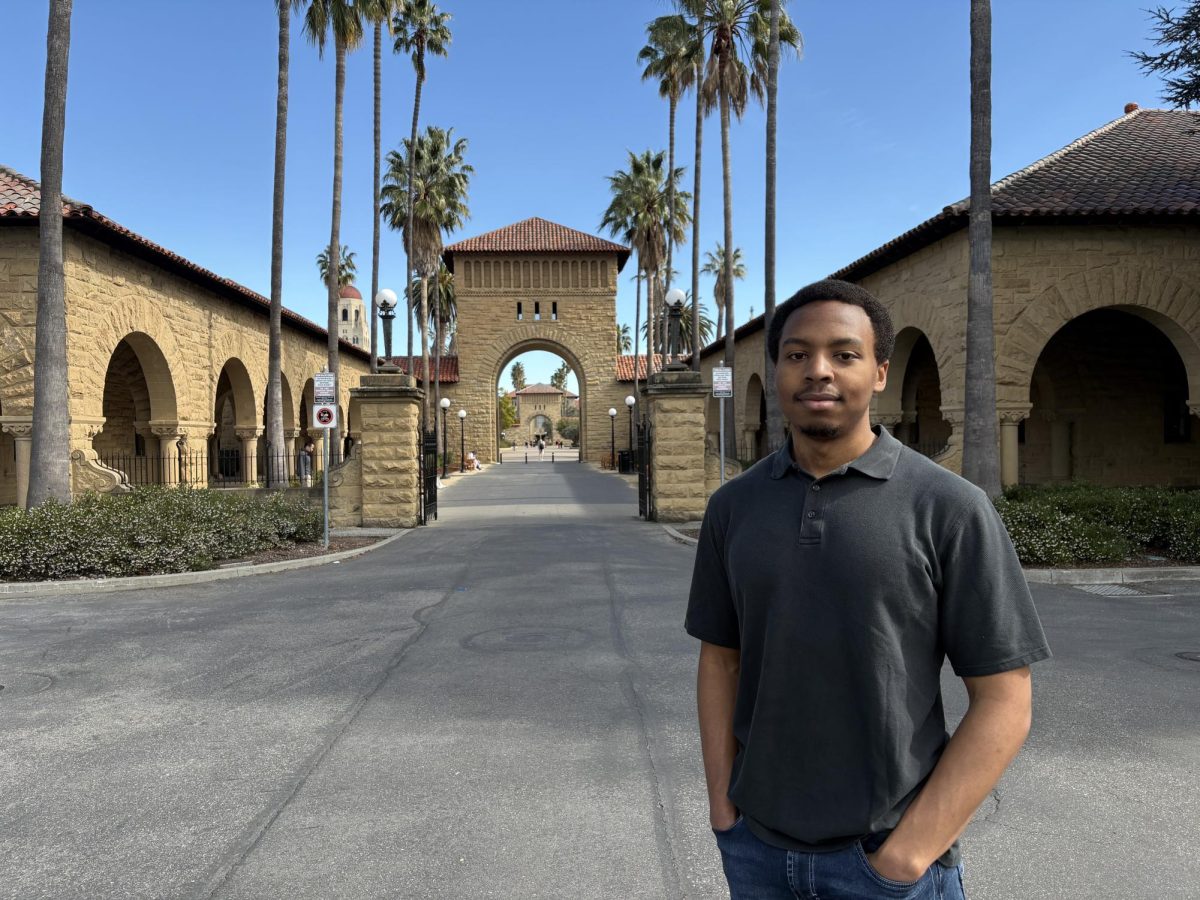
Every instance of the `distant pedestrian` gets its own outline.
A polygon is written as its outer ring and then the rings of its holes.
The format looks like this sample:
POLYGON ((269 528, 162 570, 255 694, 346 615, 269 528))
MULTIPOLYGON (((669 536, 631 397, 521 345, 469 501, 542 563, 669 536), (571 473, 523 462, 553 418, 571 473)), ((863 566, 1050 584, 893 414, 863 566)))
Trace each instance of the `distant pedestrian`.
POLYGON ((1031 718, 1031 664, 1050 655, 1022 570, 1004 525, 986 494, 870 425, 870 402, 886 385, 895 328, 885 307, 862 287, 831 279, 808 286, 778 308, 766 340, 790 439, 776 452, 713 494, 701 527, 685 629, 701 641, 696 697, 711 821, 732 899, 815 897, 831 900, 904 897, 963 899, 959 836, 1026 740, 1031 718), (940 675, 946 657, 965 684, 970 706, 952 739, 946 733, 940 675))
POLYGON ((539 439, 537 445, 539 462, 543 459, 544 454, 545 444, 544 440, 539 439))
POLYGON ((315 451, 315 446, 311 437, 307 437, 297 458, 297 475, 303 487, 312 487, 315 451))

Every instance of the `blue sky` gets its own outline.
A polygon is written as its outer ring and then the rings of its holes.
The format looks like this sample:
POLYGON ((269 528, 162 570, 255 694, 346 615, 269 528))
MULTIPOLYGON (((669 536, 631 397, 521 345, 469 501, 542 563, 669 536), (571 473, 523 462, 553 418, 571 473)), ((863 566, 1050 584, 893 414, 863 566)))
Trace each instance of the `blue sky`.
MULTIPOLYGON (((63 189, 129 228, 266 296, 269 292, 277 21, 270 0, 112 0, 74 4, 63 189)), ((803 60, 786 59, 780 80, 778 297, 845 265, 968 193, 968 0, 820 2, 791 0, 789 9, 806 39, 803 60)), ((667 0, 442 0, 455 33, 449 59, 430 61, 421 122, 451 128, 469 141, 471 221, 452 241, 536 215, 594 233, 608 200, 607 175, 625 164, 626 150, 666 149, 668 110, 635 62, 649 20, 670 10, 667 0)), ((1146 0, 1006 0, 994 3, 993 178, 997 180, 1120 115, 1125 102, 1159 106, 1159 81, 1143 76, 1126 52, 1148 46, 1146 0)), ((292 46, 285 238, 285 305, 324 324, 324 294, 313 259, 328 241, 332 182, 333 59, 307 43, 296 21, 292 46)), ((7 0, 4 11, 6 122, 0 133, 0 162, 38 178, 46 0, 7 0)), ((370 288, 372 126, 370 43, 349 57, 347 84, 342 240, 356 252, 363 294, 370 288)), ((763 112, 753 105, 732 135, 735 245, 742 249, 749 274, 736 291, 737 324, 762 311, 763 112)), ((384 152, 409 133, 414 75, 408 58, 384 54, 384 152)), ((705 126, 701 222, 701 250, 712 250, 722 231, 719 125, 714 115, 705 126)), ((404 259, 398 236, 384 230, 380 285, 396 287, 403 282, 404 259)), ((680 105, 676 164, 692 166, 694 109, 688 98, 680 105)), ((618 321, 633 325, 634 286, 627 266, 618 298, 618 321)), ((545 353, 524 358, 530 381, 547 380, 559 361, 545 353)))

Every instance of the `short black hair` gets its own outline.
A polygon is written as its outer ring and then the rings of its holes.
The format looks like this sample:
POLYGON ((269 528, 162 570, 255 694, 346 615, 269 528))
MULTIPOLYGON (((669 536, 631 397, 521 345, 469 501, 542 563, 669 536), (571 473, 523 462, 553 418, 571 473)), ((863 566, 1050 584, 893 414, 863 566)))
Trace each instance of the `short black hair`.
POLYGON ((833 279, 825 279, 805 286, 777 308, 773 316, 768 336, 768 348, 772 362, 777 364, 784 325, 792 313, 810 303, 824 301, 835 301, 857 306, 864 310, 872 325, 875 342, 874 353, 878 364, 889 360, 894 350, 895 338, 894 326, 888 310, 876 297, 860 286, 849 282, 833 279))

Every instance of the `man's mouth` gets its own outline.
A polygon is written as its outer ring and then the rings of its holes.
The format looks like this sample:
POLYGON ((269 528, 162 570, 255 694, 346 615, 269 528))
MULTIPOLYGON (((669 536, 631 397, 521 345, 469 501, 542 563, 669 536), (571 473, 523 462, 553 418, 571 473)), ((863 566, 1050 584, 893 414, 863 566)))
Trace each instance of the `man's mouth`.
POLYGON ((814 410, 821 410, 830 408, 841 399, 837 395, 825 394, 813 394, 812 393, 798 395, 797 400, 807 408, 814 410))

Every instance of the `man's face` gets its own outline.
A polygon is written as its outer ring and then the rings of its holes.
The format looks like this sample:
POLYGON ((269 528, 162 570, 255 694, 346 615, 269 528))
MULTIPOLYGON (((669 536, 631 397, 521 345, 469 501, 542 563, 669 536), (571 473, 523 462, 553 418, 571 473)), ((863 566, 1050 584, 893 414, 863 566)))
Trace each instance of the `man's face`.
POLYGON ((829 441, 855 431, 867 421, 872 394, 884 390, 889 362, 878 363, 875 358, 873 326, 862 307, 837 301, 817 301, 803 306, 788 317, 782 332, 776 369, 776 386, 782 412, 794 431, 814 440, 829 441))

